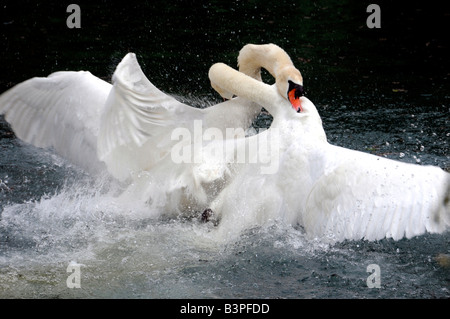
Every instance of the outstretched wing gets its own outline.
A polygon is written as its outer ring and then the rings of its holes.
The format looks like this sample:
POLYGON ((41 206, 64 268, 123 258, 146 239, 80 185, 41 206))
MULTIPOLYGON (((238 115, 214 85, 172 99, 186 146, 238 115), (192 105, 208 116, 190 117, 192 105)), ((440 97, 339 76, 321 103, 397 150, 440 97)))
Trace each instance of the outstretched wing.
POLYGON ((323 174, 315 184, 308 198, 303 219, 307 232, 314 236, 327 237, 332 240, 357 239, 378 240, 386 237, 397 240, 405 237, 410 238, 427 232, 438 233, 444 232, 450 224, 450 174, 437 167, 408 164, 334 146, 325 151, 331 156, 328 167, 324 167, 323 174))
POLYGON ((201 129, 216 128, 220 130, 225 139, 227 128, 240 128, 247 129, 262 107, 243 98, 237 98, 203 109, 193 107, 180 102, 171 96, 161 91, 152 84, 147 78, 140 67, 134 53, 128 53, 119 64, 113 76, 113 87, 106 103, 105 112, 102 117, 101 127, 98 142, 98 158, 105 162, 110 172, 118 179, 125 180, 134 172, 149 169, 168 155, 178 140, 172 140, 172 133, 177 129, 186 129, 193 137, 195 121, 201 121, 201 129))
POLYGON ((5 118, 10 124, 17 137, 36 146, 45 148, 49 147, 54 149, 56 153, 91 172, 95 172, 102 166, 96 155, 97 141, 100 117, 108 95, 112 85, 94 76, 90 72, 81 71, 79 72, 57 72, 43 78, 36 77, 23 82, 10 89, 0 96, 0 114, 4 114, 5 118))
POLYGON ((193 125, 195 119, 203 119, 203 110, 188 106, 178 101, 174 98, 160 91, 148 80, 137 62, 135 54, 129 52, 118 65, 113 77, 113 87, 108 97, 102 120, 98 142, 98 157, 107 164, 108 169, 116 178, 123 180, 129 177, 132 172, 150 168, 170 152, 170 142, 171 131, 178 127, 184 127, 193 125))

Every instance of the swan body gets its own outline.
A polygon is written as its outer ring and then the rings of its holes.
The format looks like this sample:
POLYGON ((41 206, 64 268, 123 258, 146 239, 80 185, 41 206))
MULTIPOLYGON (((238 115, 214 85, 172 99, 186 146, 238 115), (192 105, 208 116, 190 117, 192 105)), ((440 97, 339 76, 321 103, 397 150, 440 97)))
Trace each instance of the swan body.
POLYGON ((106 167, 111 174, 121 180, 132 178, 132 182, 122 196, 124 200, 135 198, 150 198, 151 205, 171 211, 194 210, 209 207, 220 217, 219 231, 228 237, 230 229, 237 232, 253 223, 274 220, 301 225, 309 236, 332 241, 363 238, 373 240, 389 237, 397 239, 419 235, 425 232, 444 232, 449 225, 450 175, 437 167, 407 164, 332 145, 327 142, 320 117, 313 103, 303 95, 303 80, 287 55, 273 45, 248 45, 241 50, 238 60, 241 73, 221 63, 213 65, 209 72, 211 84, 222 96, 237 97, 206 109, 196 109, 181 103, 157 89, 143 74, 134 54, 128 54, 117 67, 111 85, 87 72, 58 72, 46 78, 34 78, 17 85, 0 96, 0 110, 19 138, 40 147, 53 147, 57 153, 67 157, 85 168, 106 167), (228 150, 210 157, 200 157, 201 161, 173 163, 173 150, 181 144, 171 136, 176 128, 192 133, 199 122, 206 128, 216 128, 221 131, 234 127, 247 127, 262 106, 275 118, 269 129, 257 135, 241 138, 202 140, 199 148, 193 147, 193 156, 207 148, 228 150), (240 150, 257 150, 267 140, 269 145, 268 161, 260 162, 251 151, 244 162, 237 161, 240 150), (266 68, 277 80, 272 86, 261 82, 260 67, 266 68), (269 170, 264 170, 271 161, 276 164, 269 170))
POLYGON ((53 148, 55 152, 94 174, 106 169, 119 180, 129 179, 134 173, 148 169, 164 158, 173 143, 170 139, 170 132, 177 127, 192 129, 193 120, 201 120, 204 127, 213 127, 222 130, 233 127, 247 129, 261 108, 251 101, 244 99, 234 99, 203 109, 191 107, 160 91, 148 80, 138 64, 135 54, 129 53, 120 62, 112 78, 112 84, 106 82, 85 71, 75 72, 56 72, 45 78, 32 78, 17 85, 0 96, 0 115, 3 114, 17 136, 21 139, 38 147, 53 148))
POLYGON ((221 216, 221 223, 226 223, 236 219, 253 221, 257 218, 282 220, 288 223, 301 225, 310 237, 334 241, 349 239, 377 240, 387 237, 397 240, 404 237, 410 238, 428 232, 441 233, 447 229, 450 223, 450 174, 437 167, 408 164, 328 144, 320 117, 313 103, 304 97, 300 98, 303 109, 301 113, 295 112, 286 98, 279 94, 276 84, 270 86, 235 70, 219 62, 211 67, 209 75, 217 85, 228 92, 254 101, 268 110, 274 117, 272 125, 265 133, 276 132, 280 137, 278 141, 279 166, 276 173, 261 175, 255 166, 247 165, 213 202, 211 209, 221 216))
POLYGON ((171 136, 174 129, 185 128, 193 133, 195 121, 201 121, 204 128, 213 127, 223 132, 228 128, 240 128, 247 129, 255 117, 260 112, 261 107, 251 101, 244 99, 235 99, 223 102, 205 109, 193 108, 160 91, 148 80, 138 64, 134 54, 128 54, 117 67, 113 77, 113 87, 105 103, 105 108, 98 138, 98 156, 100 160, 105 162, 109 170, 116 178, 123 180, 130 177, 130 172, 139 172, 143 170, 148 170, 167 157, 176 141, 172 140, 171 136))

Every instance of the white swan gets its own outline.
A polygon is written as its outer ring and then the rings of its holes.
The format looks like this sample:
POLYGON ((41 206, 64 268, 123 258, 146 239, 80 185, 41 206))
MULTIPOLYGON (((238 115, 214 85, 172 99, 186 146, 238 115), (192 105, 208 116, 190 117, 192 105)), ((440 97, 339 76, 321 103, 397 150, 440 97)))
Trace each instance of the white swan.
MULTIPOLYGON (((264 44, 260 45, 250 44, 246 44, 240 51, 238 58, 239 71, 257 80, 262 81, 261 74, 261 68, 265 68, 276 80, 276 87, 280 95, 286 97, 291 102, 292 106, 298 113, 302 110, 298 98, 303 95, 303 79, 301 73, 293 64, 288 54, 278 46, 274 44, 264 44)), ((214 77, 210 77, 211 85, 223 98, 231 98, 234 94, 221 87, 220 83, 215 82, 214 77)))
POLYGON ((118 66, 113 76, 113 88, 107 99, 98 137, 98 155, 100 160, 106 163, 110 172, 117 178, 123 180, 130 176, 130 172, 137 172, 148 170, 168 155, 172 147, 176 142, 171 139, 171 133, 178 128, 185 128, 193 133, 195 120, 201 121, 204 128, 213 127, 225 132, 226 128, 240 128, 247 129, 253 120, 260 111, 261 107, 249 100, 238 98, 231 100, 203 109, 194 108, 177 101, 172 97, 161 92, 147 79, 137 62, 134 54, 128 54, 118 66))
POLYGON ((261 107, 248 100, 239 98, 224 102, 205 109, 191 107, 160 91, 146 78, 137 61, 135 54, 129 53, 120 62, 113 76, 112 85, 85 71, 75 72, 56 72, 45 78, 32 78, 17 85, 0 95, 0 115, 3 114, 15 133, 20 139, 39 147, 51 147, 57 153, 90 172, 95 173, 104 169, 105 163, 110 173, 120 180, 126 180, 132 173, 150 168, 168 153, 171 144, 170 133, 175 127, 186 127, 192 130, 193 120, 201 120, 204 127, 227 128, 248 128, 255 117, 260 111, 261 107))
MULTIPOLYGON (((211 203, 225 186, 232 181, 246 163, 245 156, 249 162, 259 162, 258 154, 248 154, 249 149, 258 144, 267 143, 264 139, 271 138, 271 134, 258 134, 253 138, 230 138, 225 140, 217 137, 214 131, 217 127, 209 124, 203 127, 204 135, 198 140, 191 139, 198 118, 185 116, 178 120, 178 127, 174 129, 171 116, 160 118, 159 126, 153 125, 143 128, 141 132, 151 132, 152 136, 136 153, 130 152, 129 143, 125 143, 128 148, 113 157, 130 157, 130 160, 124 159, 123 163, 129 161, 134 157, 139 157, 143 159, 150 157, 158 145, 164 145, 165 153, 160 157, 165 159, 158 161, 151 160, 156 164, 134 175, 133 182, 122 196, 127 202, 151 198, 153 204, 157 201, 164 211, 182 212, 186 210, 193 211, 201 211, 211 203), (187 128, 188 137, 184 142, 173 138, 173 132, 187 128), (188 158, 175 163, 173 156, 187 149, 189 153, 188 158), (148 152, 146 156, 141 155, 148 152)), ((240 52, 238 59, 238 64, 241 70, 247 73, 257 81, 261 80, 260 70, 263 65, 277 80, 275 87, 281 92, 286 92, 286 97, 290 102, 295 111, 300 111, 301 107, 299 98, 303 93, 303 80, 299 71, 294 68, 291 60, 284 50, 273 44, 265 45, 247 45, 240 52)), ((214 107, 227 113, 228 117, 218 128, 222 132, 228 128, 236 127, 234 120, 236 114, 227 112, 224 105, 218 105, 214 107)), ((241 111, 248 110, 252 100, 237 97, 226 103, 236 102, 241 111)), ((212 86, 226 98, 231 98, 233 94, 224 89, 210 77, 212 86)), ((129 104, 129 110, 133 110, 134 106, 140 102, 133 100, 129 102, 120 101, 116 104, 121 107, 129 104)), ((114 119, 103 122, 110 127, 111 133, 118 129, 114 119)), ((236 79, 235 85, 245 84, 236 79)), ((270 163, 265 169, 271 171, 270 163)), ((120 94, 120 96, 131 96, 128 94, 120 94)), ((260 110, 261 106, 255 108, 260 110)))
MULTIPOLYGON (((238 97, 205 109, 192 108, 159 91, 146 77, 137 62, 134 54, 128 54, 118 66, 113 77, 113 87, 105 104, 105 109, 102 117, 98 139, 98 153, 99 159, 107 164, 109 170, 116 178, 123 179, 129 177, 131 172, 147 171, 168 156, 173 147, 177 142, 172 139, 172 133, 175 129, 186 128, 192 134, 194 130, 195 121, 201 121, 203 129, 212 128, 220 130, 224 137, 227 129, 236 128, 248 129, 252 121, 261 110, 261 106, 251 100, 243 99, 238 97)), ((278 80, 277 87, 281 92, 289 91, 289 98, 293 107, 299 112, 301 108, 298 97, 303 93, 303 80, 299 71, 294 68, 291 60, 284 50, 273 44, 266 45, 247 45, 241 51, 238 58, 238 63, 240 71, 261 81, 260 68, 264 67, 278 80), (289 74, 290 78, 283 78, 283 74, 289 74), (259 69, 255 69, 255 65, 259 65, 259 69)), ((229 99, 233 97, 222 91, 222 96, 229 99)), ((216 89, 221 90, 212 81, 211 83, 216 89)))
POLYGON ((255 165, 245 165, 235 178, 221 193, 211 205, 211 209, 221 217, 221 223, 235 223, 240 220, 243 224, 261 220, 280 219, 287 223, 300 224, 310 237, 317 237, 331 241, 350 239, 378 240, 386 237, 396 239, 420 235, 426 232, 441 233, 447 229, 450 223, 450 174, 437 167, 408 164, 328 144, 320 117, 313 103, 304 97, 300 97, 303 112, 297 113, 289 102, 288 91, 280 92, 275 85, 270 86, 243 74, 221 63, 212 66, 209 73, 211 80, 222 90, 253 101, 267 109, 274 117, 271 128, 262 134, 279 133, 279 170, 274 174, 260 174, 255 165))
MULTIPOLYGON (((245 69, 245 59, 240 60, 240 68, 252 76, 248 76, 223 64, 216 64, 210 70, 211 83, 224 96, 235 94, 237 98, 213 107, 208 111, 193 111, 155 88, 142 74, 134 55, 130 54, 118 65, 112 86, 88 73, 57 73, 47 78, 26 81, 0 96, 0 113, 4 113, 18 136, 39 146, 49 146, 88 167, 95 161, 99 163, 92 150, 97 151, 100 159, 106 162, 111 173, 120 179, 128 178, 134 172, 140 172, 129 191, 137 190, 149 197, 155 190, 170 197, 152 198, 165 206, 176 206, 185 201, 190 205, 192 198, 202 204, 211 203, 210 207, 221 216, 221 227, 230 222, 237 231, 237 220, 243 225, 259 220, 281 219, 289 223, 298 223, 304 227, 308 235, 335 240, 364 238, 371 240, 389 237, 396 239, 418 235, 426 232, 442 232, 449 226, 449 174, 436 167, 428 167, 402 163, 327 144, 320 117, 314 105, 306 98, 302 96, 302 79, 286 58, 275 59, 278 64, 263 64, 264 53, 259 62, 245 69), (161 160, 174 147, 169 132, 175 128, 184 127, 190 130, 196 119, 216 128, 237 127, 228 107, 234 107, 233 115, 243 111, 242 104, 258 110, 262 105, 275 117, 270 129, 252 137, 233 140, 215 140, 210 144, 225 145, 233 149, 218 163, 206 160, 200 163, 184 163, 180 165, 161 160), (276 172, 260 174, 265 163, 242 163, 236 166, 232 159, 243 146, 257 145, 278 135, 279 139, 271 145, 274 159, 279 160, 276 172), (276 83, 271 86, 259 81, 258 73, 261 66, 268 68, 270 73, 276 77, 276 83), (149 149, 161 149, 153 159, 149 149), (78 92, 92 92, 92 95, 79 96, 78 92)), ((243 52, 260 52, 258 47, 249 46, 243 52)), ((245 113, 239 126, 245 127, 249 117, 245 113)))

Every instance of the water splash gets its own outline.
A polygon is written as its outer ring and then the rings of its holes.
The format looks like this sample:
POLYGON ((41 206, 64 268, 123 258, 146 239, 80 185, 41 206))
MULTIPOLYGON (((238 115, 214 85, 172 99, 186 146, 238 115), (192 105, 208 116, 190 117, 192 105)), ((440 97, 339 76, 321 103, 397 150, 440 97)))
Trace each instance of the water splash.
MULTIPOLYGON (((1 190, 3 196, 0 226, 0 297, 63 298, 131 298, 206 298, 258 297, 263 298, 313 298, 429 297, 448 298, 450 293, 446 284, 448 272, 440 267, 434 257, 448 252, 449 233, 437 236, 429 235, 398 242, 387 240, 371 243, 363 241, 351 241, 329 246, 318 241, 306 239, 301 228, 268 218, 261 222, 254 218, 227 220, 219 226, 201 223, 194 211, 184 216, 173 214, 143 200, 127 201, 119 196, 127 187, 104 177, 90 178, 50 153, 18 143, 11 148, 5 147, 7 169, 0 176, 11 191, 1 190), (382 275, 381 290, 368 289, 365 283, 367 277, 366 266, 373 263, 380 265, 382 275), (71 261, 81 265, 81 289, 69 289, 66 284, 68 276, 67 268, 71 261)), ((448 161, 448 154, 439 148, 442 136, 435 126, 436 135, 408 143, 407 137, 413 133, 402 134, 400 126, 395 133, 368 132, 367 124, 354 122, 346 123, 349 133, 340 129, 340 119, 336 119, 336 127, 330 129, 332 134, 350 135, 352 139, 338 138, 337 142, 350 143, 347 147, 361 149, 368 145, 377 145, 370 152, 395 151, 387 156, 398 157, 401 151, 406 155, 401 160, 412 161, 414 154, 425 163, 442 165, 448 161), (420 145, 426 146, 422 152, 420 145)), ((403 112, 394 110, 387 114, 397 123, 403 112)), ((420 120, 418 129, 426 129, 429 123, 420 120)), ((327 122, 331 117, 323 116, 327 122)))

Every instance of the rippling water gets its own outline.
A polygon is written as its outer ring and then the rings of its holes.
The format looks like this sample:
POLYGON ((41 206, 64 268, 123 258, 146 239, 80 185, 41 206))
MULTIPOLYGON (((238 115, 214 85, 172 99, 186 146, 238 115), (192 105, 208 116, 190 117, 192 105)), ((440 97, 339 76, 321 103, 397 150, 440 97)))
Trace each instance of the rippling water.
MULTIPOLYGON (((4 297, 37 297, 54 298, 77 297, 213 298, 371 298, 375 297, 398 298, 446 298, 450 296, 448 284, 449 270, 440 266, 436 259, 441 254, 448 253, 449 235, 426 235, 402 241, 383 240, 376 242, 354 241, 341 243, 330 247, 319 242, 307 240, 301 230, 288 225, 272 224, 247 229, 240 237, 224 240, 213 225, 201 224, 198 217, 169 219, 162 217, 151 217, 145 207, 132 203, 122 203, 116 198, 122 187, 107 179, 94 180, 49 151, 44 151, 22 143, 11 136, 8 130, 3 129, 1 144, 3 156, 0 165, 2 216, 0 223, 0 294, 4 297), (67 268, 72 261, 81 264, 81 289, 68 289, 66 281, 69 275, 67 268), (381 270, 381 289, 369 289, 366 282, 368 275, 366 269, 369 264, 378 264, 381 270)), ((397 116, 405 117, 404 110, 396 109, 382 113, 381 118, 391 117, 398 129, 394 134, 383 133, 383 129, 374 132, 358 121, 369 121, 372 111, 356 114, 347 107, 327 124, 330 138, 347 146, 410 162, 429 163, 446 166, 449 160, 446 150, 448 139, 444 134, 449 119, 427 113, 411 115, 401 130, 397 116), (436 135, 424 133, 431 128, 429 121, 433 121, 436 135)))
MULTIPOLYGON (((284 224, 267 224, 248 229, 237 237, 224 239, 213 225, 200 223, 197 216, 167 218, 160 214, 149 214, 147 207, 116 199, 123 186, 107 178, 94 179, 50 151, 35 148, 16 139, 4 120, 0 118, 0 297, 63 298, 77 297, 154 298, 450 298, 449 269, 440 265, 437 258, 440 254, 449 254, 449 234, 420 236, 409 240, 350 241, 330 246, 306 239, 301 229, 284 224), (381 288, 367 288, 367 267, 370 263, 380 266, 381 288), (81 288, 68 288, 67 281, 72 272, 70 265, 78 267, 81 288)), ((373 43, 391 45, 387 30, 380 30, 375 36, 360 28, 365 20, 352 24, 359 17, 365 17, 364 6, 351 6, 349 2, 330 2, 328 7, 306 2, 304 7, 287 12, 282 5, 271 7, 260 4, 233 2, 228 7, 212 1, 206 4, 192 4, 193 8, 209 13, 202 22, 196 19, 196 11, 174 4, 163 10, 159 1, 154 5, 162 10, 160 15, 146 18, 143 13, 152 9, 150 4, 119 10, 90 11, 91 6, 82 6, 84 23, 80 32, 64 29, 65 8, 56 5, 42 9, 28 2, 28 11, 22 16, 11 10, 3 22, 2 32, 7 48, 2 54, 1 84, 5 88, 35 75, 44 75, 60 69, 90 69, 107 80, 121 56, 128 50, 138 50, 143 67, 150 79, 163 89, 200 107, 218 100, 208 89, 206 71, 210 64, 219 60, 232 64, 239 49, 246 42, 276 42, 289 51, 304 74, 308 97, 318 106, 330 143, 420 165, 431 164, 446 168, 450 167, 450 142, 448 74, 437 67, 446 48, 438 36, 431 37, 427 48, 408 42, 398 44, 398 54, 407 67, 414 64, 409 60, 415 51, 421 58, 432 52, 435 57, 425 61, 429 71, 413 68, 416 80, 399 61, 392 62, 395 70, 379 66, 391 58, 379 58, 373 47, 344 46, 352 41, 361 44, 373 43), (289 34, 296 16, 302 16, 303 34, 289 34), (248 23, 228 20, 234 14, 247 19, 248 23), (126 35, 131 30, 139 34, 134 43, 126 35), (334 31, 327 35, 327 23, 336 22, 334 31), (215 26, 214 21, 231 22, 227 25, 215 26), (125 26, 118 29, 117 14, 125 26), (119 39, 111 38, 113 25, 119 39), (40 47, 44 38, 48 47, 40 47), (132 20, 136 11, 140 19, 132 20), (379 67, 386 73, 376 74, 379 67)), ((262 114, 253 125, 260 127, 270 126, 270 117, 262 114)))

